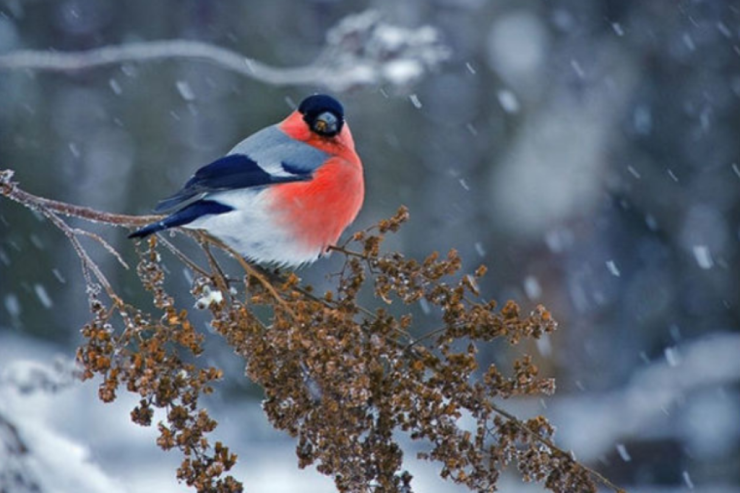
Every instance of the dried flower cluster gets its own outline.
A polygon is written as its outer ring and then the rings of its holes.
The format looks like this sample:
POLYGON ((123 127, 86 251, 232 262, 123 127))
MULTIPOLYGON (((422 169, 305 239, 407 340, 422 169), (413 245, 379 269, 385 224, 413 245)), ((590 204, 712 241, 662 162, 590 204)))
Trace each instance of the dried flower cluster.
MULTIPOLYGON (((556 323, 541 305, 525 315, 514 301, 502 305, 480 299, 477 282, 486 273, 483 266, 471 275, 460 275, 461 259, 454 250, 443 258, 434 253, 420 263, 395 252, 382 253, 383 236, 398 229, 408 216, 404 208, 396 216, 352 237, 348 243, 335 249, 345 260, 333 290, 317 296, 295 276, 264 272, 235 257, 245 272, 242 280, 227 279, 210 251, 211 247, 229 249, 202 234, 193 234, 209 259, 208 269, 200 267, 163 239, 152 238, 140 246, 138 276, 151 295, 158 314, 149 314, 121 300, 88 264, 97 281, 90 283, 89 295, 93 318, 82 330, 87 342, 77 352, 87 378, 101 374, 100 399, 111 402, 122 385, 142 398, 130 416, 136 424, 151 425, 154 407, 166 409, 166 421, 159 424, 158 445, 164 449, 179 448, 185 456, 177 477, 201 492, 242 492, 242 484, 228 474, 237 458, 223 443, 210 444, 207 436, 217 424, 199 404, 199 396, 213 391, 212 383, 222 377, 219 368, 196 366, 204 337, 191 326, 188 315, 163 288, 165 271, 157 249, 164 245, 196 273, 191 294, 212 312, 212 327, 245 359, 247 377, 264 389, 264 410, 271 424, 297 438, 299 467, 313 466, 333 478, 339 491, 412 491, 413 478, 404 468, 404 454, 397 440, 400 434, 428 445, 420 457, 440 464, 442 476, 476 491, 494 491, 501 469, 514 463, 525 481, 541 481, 554 492, 596 492, 595 481, 619 491, 614 485, 555 446, 551 440, 554 430, 543 416, 521 421, 500 407, 496 402, 516 395, 554 392, 554 381, 541 377, 528 355, 515 362, 512 368, 481 367, 477 355, 480 345, 503 339, 512 344, 556 330, 556 323), (404 306, 422 302, 441 313, 441 326, 431 329, 419 326, 404 306), (372 289, 380 306, 371 312, 357 303, 362 290, 372 289), (106 289, 108 301, 101 294, 100 285, 106 289)), ((7 179, 2 194, 53 215, 65 213, 57 203, 39 202, 7 179)), ((97 218, 115 224, 130 224, 124 216, 99 214, 97 218)))

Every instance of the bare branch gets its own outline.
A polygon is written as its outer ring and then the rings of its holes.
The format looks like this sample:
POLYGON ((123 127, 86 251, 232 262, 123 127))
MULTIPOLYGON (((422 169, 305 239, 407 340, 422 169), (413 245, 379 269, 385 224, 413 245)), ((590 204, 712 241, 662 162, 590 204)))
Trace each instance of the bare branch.
POLYGON ((79 228, 75 228, 70 231, 77 235, 81 235, 89 237, 93 239, 99 243, 113 256, 114 256, 121 266, 128 270, 129 268, 128 264, 124 261, 120 254, 108 242, 98 235, 93 233, 79 228))
POLYGON ((143 216, 135 216, 109 213, 82 206, 75 205, 59 201, 48 199, 31 194, 17 187, 16 183, 12 181, 13 171, 8 169, 0 171, 0 194, 4 195, 15 202, 38 209, 46 209, 60 215, 80 218, 93 222, 100 222, 116 226, 132 227, 144 225, 162 219, 162 216, 147 215, 143 216))
POLYGON ((210 63, 221 68, 270 85, 285 86, 316 85, 339 91, 358 86, 380 84, 403 85, 412 83, 426 72, 435 68, 449 56, 449 49, 440 43, 438 32, 430 27, 408 29, 383 23, 378 12, 368 11, 344 19, 327 33, 327 43, 317 60, 308 66, 288 68, 274 67, 229 49, 198 41, 184 40, 161 40, 102 47, 86 51, 62 52, 40 50, 23 50, 0 55, 0 69, 24 69, 44 71, 72 71, 122 63, 188 59, 210 63))

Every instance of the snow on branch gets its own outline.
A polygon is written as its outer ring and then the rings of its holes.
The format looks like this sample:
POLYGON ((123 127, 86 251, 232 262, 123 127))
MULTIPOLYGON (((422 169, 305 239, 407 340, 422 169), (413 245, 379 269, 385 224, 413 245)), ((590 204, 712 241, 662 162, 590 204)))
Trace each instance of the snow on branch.
POLYGON ((101 47, 85 51, 63 52, 40 50, 22 50, 0 55, 0 69, 54 71, 72 71, 122 63, 155 61, 181 58, 202 61, 270 85, 282 86, 317 85, 337 92, 360 86, 386 84, 401 86, 413 83, 428 71, 432 70, 449 57, 449 50, 441 41, 437 30, 429 26, 413 29, 386 24, 377 11, 367 11, 345 18, 327 32, 326 44, 316 61, 306 66, 289 68, 275 67, 245 56, 235 51, 200 41, 178 40, 151 41, 101 47))

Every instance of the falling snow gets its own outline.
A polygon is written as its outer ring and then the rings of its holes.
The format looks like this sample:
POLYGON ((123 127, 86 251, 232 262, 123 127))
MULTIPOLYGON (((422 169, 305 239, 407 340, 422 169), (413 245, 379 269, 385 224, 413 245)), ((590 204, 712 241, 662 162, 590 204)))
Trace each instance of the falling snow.
POLYGON ((64 284, 66 283, 66 279, 63 275, 59 269, 55 268, 51 271, 59 283, 64 284))
POLYGON ((415 108, 420 109, 422 108, 422 104, 417 94, 412 94, 408 97, 415 108))
POLYGON ((121 95, 122 93, 122 89, 120 85, 116 79, 112 78, 109 81, 109 85, 112 91, 117 95, 121 95))
MULTIPOLYGON (((448 65, 429 72, 426 51, 414 47, 408 30, 382 27, 377 43, 354 37, 321 52, 327 39, 326 23, 309 23, 275 36, 261 24, 267 19, 315 17, 311 2, 267 3, 258 16, 240 16, 234 5, 209 18, 208 29, 224 34, 217 44, 240 54, 237 64, 259 74, 275 70, 280 85, 259 82, 197 59, 135 61, 56 73, 23 69, 2 79, 9 104, 0 105, 5 144, 0 151, 3 166, 17 168, 19 185, 29 192, 121 214, 146 214, 157 199, 175 191, 198 166, 217 158, 252 131, 278 121, 309 92, 328 92, 340 96, 366 169, 367 188, 363 213, 340 240, 369 225, 368 219, 405 203, 413 220, 382 247, 416 258, 451 248, 460 250, 466 272, 486 263, 490 273, 478 281, 482 294, 503 303, 511 297, 528 310, 542 302, 562 324, 556 333, 514 350, 535 355, 543 377, 557 376, 558 390, 554 397, 511 400, 514 410, 541 412, 558 424, 557 441, 629 491, 685 491, 692 489, 740 493, 733 482, 740 421, 738 309, 740 286, 740 161, 736 136, 740 134, 740 25, 728 2, 624 2, 617 8, 579 8, 563 0, 517 3, 514 9, 481 8, 486 2, 471 0, 436 10, 419 1, 398 6, 374 3, 387 25, 400 13, 404 24, 429 23, 451 49, 448 65), (314 60, 347 62, 342 77, 358 83, 334 91, 334 70, 310 84, 301 80, 314 60), (642 461, 657 439, 675 461, 642 461), (265 32, 265 43, 251 43, 244 33, 265 32), (411 43, 410 56, 396 58, 399 48, 411 43), (239 29, 224 24, 224 19, 240 19, 239 29), (368 52, 376 57, 367 63, 356 58, 368 52)), ((73 299, 84 280, 71 247, 50 225, 13 204, 0 204, 0 366, 24 351, 44 362, 52 357, 40 338, 62 308, 69 323, 54 329, 55 347, 71 355, 78 328, 90 318, 85 299, 73 299), (7 341, 32 330, 34 336, 13 346, 7 341)), ((111 2, 34 2, 33 12, 24 2, 9 1, 0 17, 0 47, 4 53, 43 46, 58 51, 106 46, 107 32, 124 32, 121 43, 194 36, 192 19, 175 15, 167 25, 127 26, 123 7, 111 2)), ((109 442, 96 442, 107 433, 81 434, 69 442, 49 431, 112 422, 110 405, 99 411, 88 386, 62 401, 37 399, 12 409, 0 384, 0 413, 47 451, 47 471, 64 472, 61 462, 107 486, 74 491, 122 491, 90 463, 107 455, 86 452, 94 435, 94 450, 120 449, 129 456, 134 437, 124 425, 109 442)), ((79 237, 118 292, 126 297, 140 289, 95 240, 79 237)), ((164 252, 168 291, 187 309, 190 290, 205 281, 164 252)), ((417 315, 414 337, 440 326, 436 306, 423 299, 415 306, 391 306, 417 315)), ((223 434, 234 433, 250 400, 235 392, 222 401, 239 405, 221 407, 223 434)), ((338 259, 333 256, 297 273, 322 291, 338 259)), ((124 229, 94 228, 130 262, 136 257, 124 229)), ((147 456, 141 482, 128 489, 145 491, 156 478, 172 476, 155 456, 147 456)), ((286 463, 257 462, 272 479, 295 469, 291 440, 284 439, 286 463)), ((448 491, 434 482, 437 471, 418 469, 416 491, 448 491)), ((200 309, 223 302, 225 293, 208 288, 195 298, 200 309)), ((499 346, 480 344, 484 365, 511 356, 499 346)), ((199 329, 215 338, 210 311, 193 312, 199 329)), ((206 357, 215 364, 233 360, 233 354, 214 343, 206 357)), ((141 1, 134 10, 138 19, 154 18, 158 7, 141 1)), ((227 389, 245 384, 242 366, 229 373, 227 389)), ((263 459, 245 439, 245 464, 263 459)), ((499 491, 520 491, 521 485, 502 479, 499 491)), ((322 397, 315 380, 305 379, 312 398, 322 397)), ((176 236, 173 242, 187 254, 192 243, 176 236)), ((329 491, 330 479, 302 490, 329 491)), ((266 425, 247 430, 261 437, 270 432, 266 425)), ((303 475, 284 489, 301 490, 303 475)), ((111 460, 109 474, 123 476, 111 460)), ((371 293, 363 293, 363 303, 373 304, 371 293)), ((73 228, 90 225, 71 219, 73 228)), ((243 299, 243 284, 233 283, 243 299)))
POLYGON ((667 347, 664 351, 665 358, 669 366, 674 367, 678 366, 680 363, 680 357, 675 347, 667 347))
POLYGON ((477 253, 480 257, 484 257, 486 254, 486 250, 482 242, 475 242, 474 246, 477 253))
POLYGON ((550 337, 547 334, 536 340, 536 346, 539 353, 544 357, 549 357, 552 353, 552 346, 550 337))
POLYGON ((11 293, 5 296, 4 303, 5 308, 12 317, 17 318, 21 313, 21 307, 18 299, 16 295, 11 293))
POLYGON ((527 296, 530 300, 535 300, 539 299, 542 293, 542 289, 540 284, 537 278, 533 276, 527 276, 524 280, 524 289, 527 296))
POLYGON ((429 303, 426 299, 422 297, 419 301, 419 305, 422 311, 425 315, 429 315, 431 311, 431 308, 429 303))
POLYGON ((572 59, 570 63, 572 68, 576 74, 579 78, 583 79, 585 75, 583 69, 578 61, 574 59, 572 59))
POLYGON ((34 291, 37 297, 43 306, 47 309, 51 308, 53 306, 53 302, 50 297, 46 289, 43 285, 39 284, 34 284, 34 291))
POLYGON ((641 179, 641 175, 640 174, 633 166, 629 165, 627 167, 628 172, 635 178, 637 179, 641 179))
POLYGON ((607 268, 612 275, 616 277, 620 277, 620 271, 617 266, 615 262, 612 260, 610 260, 606 262, 606 264, 607 268))
POLYGON ((737 163, 732 163, 732 168, 735 174, 739 179, 740 177, 740 168, 737 163))
POLYGON ((695 245, 693 248, 693 254, 696 261, 700 268, 707 270, 712 268, 714 266, 714 262, 711 253, 709 249, 706 245, 695 245))
POLYGON ((621 459, 625 462, 631 462, 632 459, 625 445, 621 443, 620 443, 616 445, 616 449, 621 459))
POLYGON ((71 153, 75 158, 79 158, 80 156, 80 152, 79 148, 77 144, 73 142, 68 143, 68 147, 71 153))
POLYGON ((196 98, 195 94, 192 89, 190 85, 187 81, 182 80, 178 80, 176 83, 176 87, 179 94, 184 100, 189 102, 195 100, 196 98))
POLYGON ((502 107, 507 113, 511 114, 519 112, 520 107, 517 99, 513 92, 506 90, 502 90, 497 93, 499 102, 502 107))

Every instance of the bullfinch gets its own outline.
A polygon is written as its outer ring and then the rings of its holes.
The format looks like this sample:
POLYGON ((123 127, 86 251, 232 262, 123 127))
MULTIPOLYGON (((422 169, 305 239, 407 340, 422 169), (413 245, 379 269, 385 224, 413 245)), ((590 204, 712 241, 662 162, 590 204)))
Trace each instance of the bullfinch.
POLYGON ((174 227, 201 229, 218 238, 247 258, 258 263, 292 267, 313 262, 337 242, 341 234, 357 215, 365 198, 362 162, 355 151, 352 134, 345 120, 343 106, 335 99, 326 95, 313 95, 303 100, 298 108, 280 123, 264 128, 236 145, 227 155, 197 170, 180 191, 158 203, 154 212, 168 214, 164 219, 146 226, 130 234, 129 238, 142 238, 154 233, 174 227))

